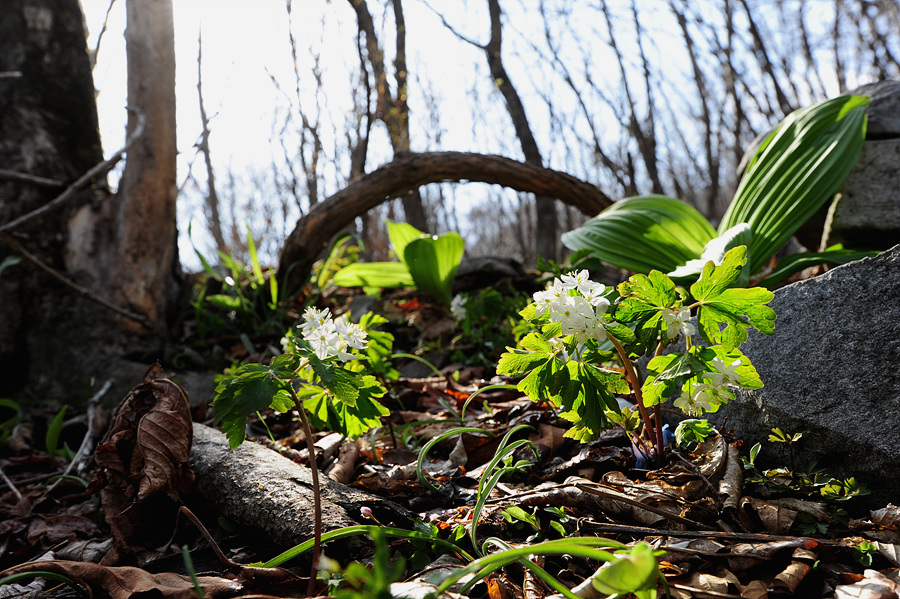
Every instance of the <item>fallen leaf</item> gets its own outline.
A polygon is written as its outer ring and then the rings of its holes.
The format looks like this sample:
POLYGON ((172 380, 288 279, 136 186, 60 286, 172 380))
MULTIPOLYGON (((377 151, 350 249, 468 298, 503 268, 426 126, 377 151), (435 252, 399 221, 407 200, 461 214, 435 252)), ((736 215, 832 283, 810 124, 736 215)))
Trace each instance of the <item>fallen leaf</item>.
POLYGON ((787 535, 798 514, 796 511, 762 500, 751 497, 743 497, 741 500, 741 508, 747 514, 751 514, 756 516, 769 534, 778 535, 787 535))
POLYGON ((896 599, 900 593, 900 585, 877 571, 871 570, 865 570, 863 579, 850 585, 840 585, 835 588, 834 599, 896 599))
MULTIPOLYGON (((27 572, 50 572, 68 577, 79 584, 88 587, 93 594, 101 590, 112 599, 135 599, 142 596, 152 596, 164 599, 196 599, 197 594, 190 577, 172 573, 160 573, 152 574, 136 567, 110 567, 84 562, 58 561, 37 561, 23 564, 0 572, 0 578, 27 572)), ((233 596, 243 591, 243 586, 236 581, 217 577, 197 576, 198 581, 208 599, 214 599, 233 596)))
POLYGON ((178 506, 179 493, 188 491, 193 482, 193 475, 187 462, 192 442, 192 426, 187 395, 178 385, 163 377, 159 367, 155 366, 148 370, 143 382, 134 388, 123 401, 112 426, 96 449, 95 458, 100 469, 90 491, 98 492, 118 553, 130 553, 161 545, 171 535, 178 506))

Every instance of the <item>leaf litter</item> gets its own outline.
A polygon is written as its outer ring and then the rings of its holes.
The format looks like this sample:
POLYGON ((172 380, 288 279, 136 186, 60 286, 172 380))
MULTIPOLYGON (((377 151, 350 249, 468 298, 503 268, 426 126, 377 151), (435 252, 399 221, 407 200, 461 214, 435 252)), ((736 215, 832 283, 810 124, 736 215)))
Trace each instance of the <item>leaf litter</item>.
MULTIPOLYGON (((527 424, 515 438, 530 441, 539 459, 523 444, 506 462, 521 464, 491 490, 479 517, 478 538, 498 537, 511 546, 564 537, 601 536, 630 544, 643 541, 664 552, 659 565, 672 597, 900 597, 900 508, 890 505, 857 518, 799 493, 775 495, 762 485, 746 482, 741 443, 721 434, 689 451, 674 452, 664 468, 639 471, 622 429, 605 432, 597 441, 581 444, 563 436, 567 427, 546 404, 536 404, 514 389, 487 390, 462 411, 468 397, 480 388, 507 380, 481 381, 482 368, 457 363, 449 375, 397 380, 391 387, 391 413, 380 430, 353 442, 326 432, 317 434, 315 463, 331 479, 388 498, 420 515, 409 527, 467 548, 478 486, 506 431, 527 424), (439 490, 431 492, 416 475, 419 454, 428 441, 461 426, 485 431, 450 436, 435 444, 421 463, 425 475, 439 490), (863 555, 861 542, 871 542, 874 550, 863 555)), ((154 366, 123 401, 106 436, 97 444, 91 486, 64 479, 44 498, 43 481, 63 470, 66 464, 49 458, 26 434, 11 436, 0 454, 0 467, 11 483, 3 487, 0 502, 0 578, 43 572, 65 576, 91 596, 127 599, 148 595, 177 599, 197 596, 197 589, 212 598, 271 593, 275 596, 301 596, 305 587, 303 555, 263 580, 248 563, 265 561, 284 548, 260 541, 261 531, 243 531, 190 501, 193 476, 187 463, 192 441, 191 410, 186 392, 154 366), (203 562, 202 574, 192 578, 180 556, 184 545, 200 558, 212 549, 221 554, 203 562), (178 516, 184 504, 202 516, 205 533, 178 516)), ((440 573, 458 569, 463 562, 434 543, 396 539, 388 547, 393 559, 406 561, 403 586, 390 587, 395 596, 425 596, 440 573)), ((528 569, 511 565, 470 588, 467 596, 497 599, 542 599, 555 593, 528 569)), ((267 413, 250 427, 268 424, 278 438, 259 435, 258 441, 300 464, 310 465, 303 438, 289 418, 267 413)), ((597 564, 566 555, 535 558, 558 582, 575 589, 594 574, 597 564)), ((372 554, 333 555, 325 544, 325 553, 343 568, 353 561, 371 562, 372 554)), ((433 336, 443 334, 424 320, 419 326, 433 336)), ((378 524, 363 509, 359 524, 378 524)))

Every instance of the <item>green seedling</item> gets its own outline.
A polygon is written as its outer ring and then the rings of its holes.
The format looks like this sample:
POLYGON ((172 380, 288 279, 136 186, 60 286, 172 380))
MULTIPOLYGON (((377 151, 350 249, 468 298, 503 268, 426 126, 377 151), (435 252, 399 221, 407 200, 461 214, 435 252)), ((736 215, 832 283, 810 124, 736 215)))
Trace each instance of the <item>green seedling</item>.
POLYGON ((67 409, 67 406, 63 406, 50 423, 45 436, 45 447, 52 460, 60 451, 59 440, 67 409))
POLYGON ((878 546, 863 539, 858 545, 851 547, 853 560, 865 568, 868 568, 872 566, 874 556, 878 554, 878 546))
MULTIPOLYGON (((554 279, 548 289, 534 294, 534 302, 520 314, 540 330, 523 337, 519 348, 508 348, 499 361, 497 373, 521 378, 516 387, 534 401, 545 402, 561 410, 560 416, 572 423, 565 435, 585 442, 596 439, 600 432, 620 423, 632 439, 640 463, 655 455, 661 465, 666 447, 660 405, 674 396, 674 405, 693 418, 715 410, 735 397, 733 387, 758 388, 763 384, 751 362, 739 349, 752 327, 765 334, 774 333, 775 312, 766 305, 774 295, 766 289, 732 287, 746 264, 746 246, 739 246, 726 252, 720 264, 707 261, 699 279, 688 289, 677 287, 670 277, 658 271, 633 276, 613 290, 590 280, 586 270, 554 279), (633 394, 639 419, 620 407, 615 395, 633 394), (633 361, 644 354, 651 354, 646 380, 640 381, 633 361), (685 339, 683 351, 663 353, 681 338, 685 339), (699 334, 707 346, 693 345, 692 338, 699 334), (617 359, 624 373, 606 366, 617 359)), ((681 433, 702 441, 702 431, 712 429, 698 421, 681 433)))
MULTIPOLYGON (((304 313, 303 322, 284 337, 284 353, 272 359, 269 364, 243 364, 221 379, 216 389, 216 397, 213 403, 216 422, 221 425, 232 447, 238 447, 244 440, 248 415, 269 408, 282 412, 297 409, 310 456, 316 455, 309 420, 321 428, 328 428, 355 440, 381 423, 380 419, 390 412, 377 400, 387 392, 373 373, 372 354, 362 354, 368 347, 369 332, 376 326, 387 321, 368 313, 358 324, 352 323, 347 315, 335 319, 327 308, 322 311, 310 306, 304 313)), ((314 500, 314 553, 309 592, 313 592, 322 531, 320 493, 317 469, 314 464, 311 468, 314 500)), ((387 347, 373 353, 379 360, 383 349, 389 354, 392 337, 383 333, 379 342, 387 347)))
POLYGON ((387 221, 388 233, 398 262, 353 263, 336 272, 332 280, 335 285, 350 287, 414 287, 421 292, 429 294, 446 306, 450 306, 452 299, 451 287, 464 252, 464 242, 461 236, 455 233, 448 233, 438 236, 425 234, 409 224, 387 221))

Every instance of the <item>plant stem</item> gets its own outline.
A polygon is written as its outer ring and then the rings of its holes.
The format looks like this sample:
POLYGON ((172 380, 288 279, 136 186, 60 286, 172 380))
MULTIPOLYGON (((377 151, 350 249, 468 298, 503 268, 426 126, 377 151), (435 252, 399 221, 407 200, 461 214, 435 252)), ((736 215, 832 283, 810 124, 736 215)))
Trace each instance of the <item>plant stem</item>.
POLYGON ((312 597, 315 591, 317 569, 321 548, 322 526, 321 494, 318 476, 318 468, 315 455, 315 448, 310 427, 303 404, 293 388, 289 386, 291 396, 298 408, 300 419, 307 445, 311 472, 314 507, 314 541, 311 570, 309 578, 307 594, 312 597))
MULTIPOLYGON (((643 399, 640 382, 632 362, 628 357, 620 341, 611 335, 607 335, 620 357, 626 370, 626 376, 633 390, 638 408, 644 425, 645 432, 651 434, 654 429, 654 425, 643 399)), ((661 447, 657 452, 661 451, 661 447)))

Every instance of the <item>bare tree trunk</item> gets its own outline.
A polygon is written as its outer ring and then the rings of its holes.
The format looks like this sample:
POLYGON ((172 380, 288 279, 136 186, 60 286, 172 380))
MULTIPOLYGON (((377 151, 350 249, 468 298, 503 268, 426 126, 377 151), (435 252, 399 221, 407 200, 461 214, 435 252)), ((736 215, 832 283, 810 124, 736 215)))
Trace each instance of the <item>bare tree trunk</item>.
POLYGON ((117 284, 112 293, 115 302, 147 316, 147 325, 136 331, 130 322, 122 324, 137 333, 166 334, 168 321, 167 307, 172 306, 178 294, 179 266, 177 250, 176 205, 177 184, 176 177, 175 63, 172 0, 128 0, 126 7, 126 46, 128 65, 129 132, 134 131, 140 121, 144 121, 144 134, 130 151, 119 192, 116 217, 117 257, 111 280, 117 284))
MULTIPOLYGON (((365 34, 368 62, 373 72, 377 94, 377 105, 376 116, 386 124, 394 153, 410 151, 409 115, 407 101, 407 85, 408 77, 405 60, 405 19, 403 13, 401 0, 391 0, 396 26, 396 47, 397 53, 394 76, 397 83, 396 97, 390 87, 384 62, 384 53, 377 36, 373 20, 365 0, 349 0, 356 13, 359 30, 365 34)), ((412 189, 401 198, 407 222, 420 230, 428 230, 428 223, 420 193, 417 189, 412 189)))
MULTIPOLYGON (((499 0, 488 0, 491 25, 491 37, 485 49, 492 78, 503 96, 526 162, 543 166, 543 159, 530 127, 524 106, 504 66, 502 56, 502 34, 501 11, 499 0)), ((540 218, 540 226, 536 227, 536 252, 548 259, 558 260, 560 255, 559 250, 560 235, 556 205, 552 198, 547 196, 535 196, 537 218, 540 218)))

